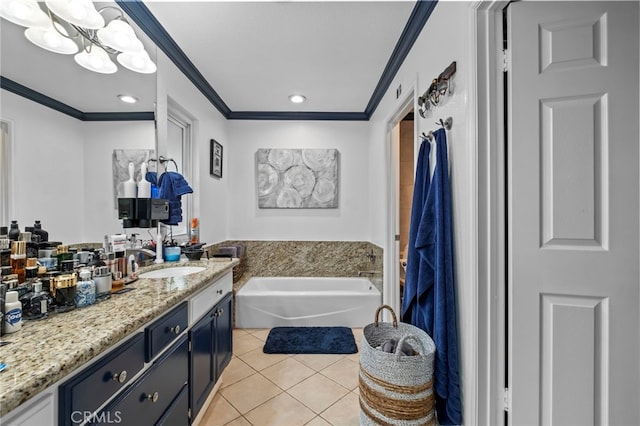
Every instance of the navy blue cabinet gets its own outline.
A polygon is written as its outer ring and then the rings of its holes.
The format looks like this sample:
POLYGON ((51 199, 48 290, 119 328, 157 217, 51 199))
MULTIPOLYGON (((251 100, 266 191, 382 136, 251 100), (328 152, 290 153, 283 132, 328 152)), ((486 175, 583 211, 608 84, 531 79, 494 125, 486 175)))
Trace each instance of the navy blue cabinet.
POLYGON ((58 425, 77 425, 84 422, 88 416, 131 381, 134 376, 144 367, 144 341, 142 333, 137 333, 105 357, 95 362, 59 387, 59 394, 58 425))
POLYGON ((161 317, 145 328, 145 342, 146 346, 145 361, 149 362, 182 332, 188 328, 188 302, 183 302, 161 317))
POLYGON ((232 328, 233 302, 232 293, 229 293, 194 325, 189 332, 189 338, 191 343, 190 366, 190 387, 192 420, 196 417, 224 369, 230 361, 232 356, 232 328))
POLYGON ((164 425, 168 426, 185 425, 185 413, 188 413, 189 407, 188 388, 188 384, 185 383, 182 389, 158 422, 155 424, 158 426, 164 425))
POLYGON ((216 318, 216 324, 214 330, 216 344, 214 361, 215 365, 216 381, 219 379, 224 369, 229 363, 232 357, 233 315, 233 300, 232 293, 230 293, 216 305, 218 314, 216 318))
POLYGON ((188 381, 188 362, 189 356, 187 335, 183 335, 141 376, 103 410, 95 416, 95 424, 104 424, 113 423, 115 418, 120 426, 130 425, 135 426, 153 425, 161 423, 177 426, 189 424, 188 406, 185 402, 185 388, 188 381), (167 423, 170 418, 172 423, 167 423))

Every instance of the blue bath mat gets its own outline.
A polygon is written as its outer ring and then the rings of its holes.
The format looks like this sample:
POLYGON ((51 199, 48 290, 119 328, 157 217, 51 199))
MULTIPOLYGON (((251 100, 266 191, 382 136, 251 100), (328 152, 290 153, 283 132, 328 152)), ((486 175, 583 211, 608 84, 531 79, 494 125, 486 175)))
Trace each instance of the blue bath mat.
POLYGON ((351 329, 347 327, 276 327, 271 329, 263 349, 263 353, 274 354, 350 354, 357 353, 357 346, 351 329))

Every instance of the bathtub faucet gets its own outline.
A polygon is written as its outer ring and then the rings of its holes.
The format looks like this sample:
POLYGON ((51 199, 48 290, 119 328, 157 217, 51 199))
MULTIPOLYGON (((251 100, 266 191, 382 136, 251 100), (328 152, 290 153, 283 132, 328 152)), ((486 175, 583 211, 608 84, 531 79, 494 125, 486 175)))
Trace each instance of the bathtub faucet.
POLYGON ((364 275, 371 275, 380 274, 383 272, 379 271, 358 271, 358 276, 360 277, 364 275))

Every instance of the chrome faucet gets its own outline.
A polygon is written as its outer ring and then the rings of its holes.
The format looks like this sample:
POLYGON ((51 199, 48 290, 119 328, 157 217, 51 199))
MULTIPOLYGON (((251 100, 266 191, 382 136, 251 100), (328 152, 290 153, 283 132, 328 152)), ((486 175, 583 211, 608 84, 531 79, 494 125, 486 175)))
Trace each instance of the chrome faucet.
POLYGON ((128 258, 130 254, 135 254, 136 262, 141 266, 149 266, 153 262, 156 257, 156 252, 152 250, 144 248, 126 248, 126 257, 128 258))

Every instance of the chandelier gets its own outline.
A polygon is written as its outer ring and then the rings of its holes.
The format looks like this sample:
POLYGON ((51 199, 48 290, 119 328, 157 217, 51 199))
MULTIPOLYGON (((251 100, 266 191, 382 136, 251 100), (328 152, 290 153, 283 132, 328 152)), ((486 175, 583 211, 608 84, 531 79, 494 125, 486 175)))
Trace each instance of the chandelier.
POLYGON ((115 57, 119 64, 132 71, 146 74, 155 73, 157 68, 120 9, 113 6, 107 6, 97 10, 91 0, 47 0, 42 7, 34 0, 0 0, 0 16, 5 19, 18 25, 26 27, 25 36, 29 41, 42 48, 59 54, 74 55, 75 62, 86 69, 99 73, 110 74, 115 73, 118 68, 111 58, 115 57), (110 17, 108 23, 106 17, 110 17))

